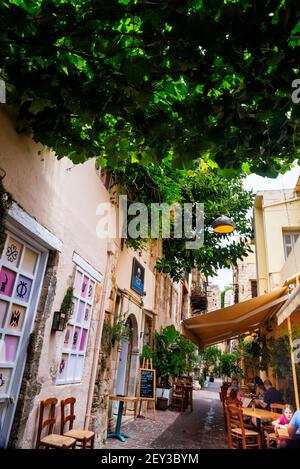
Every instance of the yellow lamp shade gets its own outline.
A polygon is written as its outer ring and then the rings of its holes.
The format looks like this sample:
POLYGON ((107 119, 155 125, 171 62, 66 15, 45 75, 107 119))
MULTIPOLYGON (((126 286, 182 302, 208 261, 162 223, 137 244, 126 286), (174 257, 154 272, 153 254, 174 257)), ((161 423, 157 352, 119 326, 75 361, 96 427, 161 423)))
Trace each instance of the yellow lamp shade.
POLYGON ((213 230, 217 233, 222 233, 220 234, 226 233, 230 233, 234 231, 236 227, 235 223, 228 217, 223 215, 213 221, 212 226, 213 230))

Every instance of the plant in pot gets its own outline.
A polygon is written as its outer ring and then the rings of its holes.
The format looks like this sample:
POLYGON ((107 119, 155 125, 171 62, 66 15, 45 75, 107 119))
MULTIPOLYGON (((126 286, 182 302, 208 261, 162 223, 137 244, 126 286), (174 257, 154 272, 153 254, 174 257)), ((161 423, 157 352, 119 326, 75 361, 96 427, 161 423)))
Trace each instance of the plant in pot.
POLYGON ((204 386, 205 388, 208 384, 208 382, 214 382, 214 376, 218 374, 218 369, 221 353, 221 352, 216 346, 212 346, 205 349, 201 351, 199 355, 201 363, 202 373, 205 381, 204 386))
POLYGON ((157 370, 158 384, 163 390, 159 395, 165 398, 168 396, 169 405, 171 402, 171 382, 177 377, 188 373, 192 371, 194 366, 196 346, 191 341, 180 334, 173 325, 169 325, 156 334, 155 361, 157 370))
POLYGON ((144 346, 141 358, 152 358, 153 365, 157 373, 157 387, 156 392, 158 408, 164 410, 171 404, 171 394, 172 382, 174 378, 188 373, 192 371, 194 366, 196 346, 191 341, 180 334, 173 325, 170 325, 155 334, 155 347, 153 351, 150 346, 144 346))
POLYGON ((162 388, 162 391, 161 396, 157 396, 156 408, 160 410, 167 410, 169 401, 169 398, 165 397, 164 398, 165 389, 162 388))
POLYGON ((198 380, 201 387, 202 389, 204 386, 204 384, 205 380, 203 376, 204 375, 200 375, 198 380))
POLYGON ((242 371, 240 367, 239 366, 239 357, 237 353, 235 352, 223 352, 221 356, 220 357, 220 372, 223 378, 231 378, 232 376, 241 377, 242 375, 242 371))

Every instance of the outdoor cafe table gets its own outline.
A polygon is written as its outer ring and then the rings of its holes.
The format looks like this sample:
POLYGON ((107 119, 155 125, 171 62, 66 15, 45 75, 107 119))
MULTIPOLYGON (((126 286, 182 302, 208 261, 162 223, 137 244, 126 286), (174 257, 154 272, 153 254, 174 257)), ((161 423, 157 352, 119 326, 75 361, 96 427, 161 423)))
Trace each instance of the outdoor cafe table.
POLYGON ((263 448, 265 445, 265 440, 263 428, 261 424, 261 420, 275 420, 281 417, 283 415, 274 412, 268 411, 264 409, 258 408, 253 409, 251 408, 243 408, 243 414, 251 417, 255 417, 257 420, 257 424, 258 430, 261 436, 261 443, 263 448))
MULTIPOLYGON (((124 442, 125 438, 129 438, 131 437, 127 434, 121 432, 121 425, 123 412, 124 402, 131 402, 135 403, 138 402, 138 397, 130 396, 126 396, 110 395, 109 398, 112 401, 119 401, 119 403, 117 419, 115 431, 113 432, 108 433, 107 437, 110 438, 117 438, 121 441, 124 442)), ((136 418, 136 413, 135 416, 136 418)))

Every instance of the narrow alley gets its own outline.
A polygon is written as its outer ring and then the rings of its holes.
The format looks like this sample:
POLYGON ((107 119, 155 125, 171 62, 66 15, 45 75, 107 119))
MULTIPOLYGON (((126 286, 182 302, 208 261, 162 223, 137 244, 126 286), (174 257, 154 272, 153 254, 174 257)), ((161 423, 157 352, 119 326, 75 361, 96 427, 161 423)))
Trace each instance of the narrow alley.
POLYGON ((166 449, 190 449, 227 448, 227 437, 224 426, 224 421, 222 405, 219 398, 219 392, 221 380, 215 380, 209 388, 203 389, 198 391, 194 391, 193 398, 194 407, 192 413, 188 409, 182 414, 175 410, 157 411, 157 421, 153 422, 151 410, 146 421, 141 417, 123 424, 122 429, 131 436, 123 443, 116 439, 108 439, 105 448, 110 449, 145 449, 149 448, 166 449))

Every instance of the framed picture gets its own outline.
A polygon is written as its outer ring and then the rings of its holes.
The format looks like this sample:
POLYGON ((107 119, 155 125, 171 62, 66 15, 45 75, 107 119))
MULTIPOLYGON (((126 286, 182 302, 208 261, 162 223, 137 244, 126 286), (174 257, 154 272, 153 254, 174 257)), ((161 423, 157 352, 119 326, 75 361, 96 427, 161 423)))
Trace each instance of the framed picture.
POLYGON ((143 295, 144 291, 144 278, 145 270, 143 266, 134 258, 133 261, 132 269, 131 282, 131 288, 135 291, 140 295, 143 295))

